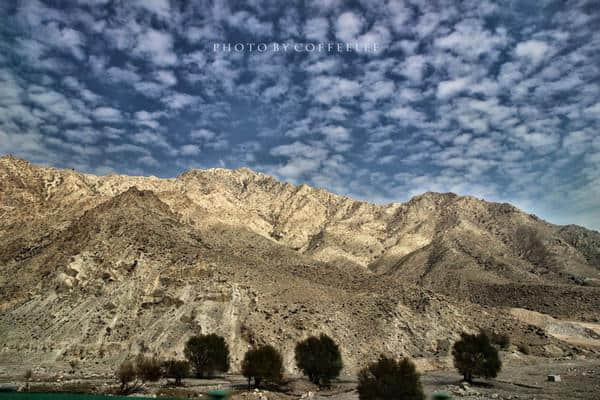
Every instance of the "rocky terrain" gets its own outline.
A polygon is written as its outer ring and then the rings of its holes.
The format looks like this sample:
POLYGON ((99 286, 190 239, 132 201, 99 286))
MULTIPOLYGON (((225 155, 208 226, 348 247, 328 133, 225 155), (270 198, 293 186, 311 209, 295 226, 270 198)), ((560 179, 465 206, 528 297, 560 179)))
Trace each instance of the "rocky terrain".
POLYGON ((294 374, 293 348, 298 339, 324 331, 340 343, 348 376, 380 353, 412 356, 424 371, 443 364, 453 340, 464 330, 473 331, 481 327, 510 335, 515 345, 526 344, 534 355, 546 357, 559 355, 597 357, 600 353, 600 314, 600 233, 575 226, 555 226, 510 206, 452 194, 426 193, 405 203, 378 205, 357 201, 303 185, 295 186, 247 169, 191 170, 173 179, 121 176, 95 176, 74 171, 39 167, 11 156, 0 157, 0 364, 13 364, 24 358, 38 366, 77 360, 109 369, 124 358, 142 351, 165 356, 180 356, 187 337, 200 332, 216 332, 226 337, 231 348, 234 371, 248 347, 257 343, 272 343, 283 351, 287 373, 294 374))

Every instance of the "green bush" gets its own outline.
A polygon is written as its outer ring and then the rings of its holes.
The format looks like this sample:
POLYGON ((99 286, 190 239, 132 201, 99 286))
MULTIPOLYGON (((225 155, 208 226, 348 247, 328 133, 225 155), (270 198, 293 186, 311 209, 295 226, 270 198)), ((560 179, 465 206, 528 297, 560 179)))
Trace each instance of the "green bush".
POLYGON ((283 360, 281 355, 272 345, 265 345, 260 347, 253 349, 247 351, 242 362, 242 373, 248 380, 249 386, 253 378, 254 382, 254 386, 258 388, 262 381, 269 381, 277 384, 282 378, 283 374, 283 360))
POLYGON ((189 372, 190 368, 189 362, 182 360, 173 360, 166 360, 163 365, 164 373, 164 377, 167 379, 174 379, 174 385, 178 386, 182 385, 182 380, 189 376, 189 372))
POLYGON ((216 372, 227 372, 229 369, 229 348, 224 338, 215 334, 192 336, 186 343, 184 350, 184 354, 192 366, 197 377, 201 378, 210 377, 216 372))
POLYGON ((297 344, 295 350, 295 358, 298 368, 308 377, 310 381, 318 385, 328 386, 331 380, 338 377, 343 367, 342 357, 338 346, 331 338, 322 333, 319 337, 312 336, 297 344))
POLYGON ((381 356, 379 360, 370 364, 358 373, 358 391, 360 400, 425 400, 423 389, 419 374, 416 370, 415 365, 409 359, 405 358, 399 361, 392 358, 381 356))
POLYGON ((465 381, 472 382, 474 377, 481 376, 488 378, 496 377, 501 368, 501 361, 499 357, 498 351, 491 343, 489 338, 485 332, 481 332, 476 335, 461 333, 461 339, 454 344, 452 351, 455 366, 459 372, 463 375, 465 381))

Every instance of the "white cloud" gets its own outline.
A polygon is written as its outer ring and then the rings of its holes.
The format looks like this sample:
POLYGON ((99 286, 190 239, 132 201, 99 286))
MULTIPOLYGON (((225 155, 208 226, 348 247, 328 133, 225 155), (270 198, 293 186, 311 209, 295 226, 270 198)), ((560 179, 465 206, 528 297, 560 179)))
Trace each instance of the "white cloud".
POLYGON ((522 58, 527 58, 536 64, 542 61, 548 54, 550 48, 548 44, 542 41, 538 40, 529 40, 524 42, 520 42, 515 49, 515 56, 522 58))
POLYGON ((398 120, 398 123, 406 125, 409 124, 418 124, 418 122, 425 119, 425 115, 409 106, 400 105, 391 109, 387 114, 388 117, 398 120))
POLYGON ((469 78, 459 78, 453 80, 443 81, 438 84, 437 91, 437 97, 440 99, 446 99, 455 95, 466 89, 470 82, 469 78))
POLYGON ((310 40, 313 40, 319 42, 323 42, 327 41, 328 34, 329 28, 329 23, 327 18, 319 17, 307 19, 306 23, 303 29, 305 37, 310 40))
POLYGON ((325 136, 327 142, 334 146, 342 144, 350 139, 350 134, 347 129, 341 126, 327 126, 321 129, 321 133, 325 136))
POLYGON ((162 102, 169 108, 177 110, 193 105, 198 103, 200 99, 194 96, 184 93, 173 93, 161 99, 162 102))
POLYGON ((253 35, 259 37, 264 37, 272 35, 273 31, 273 25, 271 22, 261 21, 254 15, 246 11, 239 11, 234 14, 230 15, 227 19, 228 23, 233 27, 237 29, 243 30, 248 32, 253 35))
POLYGON ((106 75, 111 81, 116 82, 123 82, 132 84, 141 80, 141 78, 136 72, 131 70, 113 66, 106 70, 106 75))
POLYGON ((166 18, 170 16, 171 10, 169 0, 136 0, 135 2, 137 6, 147 10, 161 17, 166 18))
POLYGON ((315 99, 317 101, 324 104, 330 104, 345 99, 354 98, 360 94, 360 86, 358 83, 351 80, 339 77, 318 76, 310 80, 308 91, 315 99))
POLYGON ((98 107, 93 110, 92 114, 95 119, 99 121, 106 122, 120 122, 123 118, 121 111, 111 107, 98 107))
POLYGON ((216 137, 216 133, 210 130, 206 129, 199 129, 191 132, 190 137, 193 139, 199 139, 209 141, 215 138, 216 137))
POLYGON ((455 30, 448 35, 437 38, 434 43, 436 47, 454 52, 460 54, 463 58, 471 60, 476 60, 483 54, 490 54, 496 49, 504 47, 508 42, 506 30, 500 29, 494 33, 487 30, 482 27, 482 21, 475 19, 466 19, 461 21, 455 26, 455 30))
POLYGON ((399 67, 396 72, 406 77, 412 81, 416 83, 420 83, 422 81, 426 64, 426 58, 422 55, 415 55, 407 58, 399 67))
POLYGON ((201 151, 198 145, 191 144, 183 145, 180 149, 180 154, 184 156, 194 156, 198 155, 202 152, 201 151))
POLYGON ((386 99, 392 96, 395 91, 395 86, 394 82, 390 80, 384 81, 378 81, 371 85, 365 86, 365 98, 371 101, 375 102, 382 99, 386 99))
POLYGON ((163 66, 172 65, 177 62, 177 58, 173 48, 173 38, 170 33, 153 29, 148 29, 137 37, 137 42, 133 50, 134 54, 144 57, 155 64, 163 66))
POLYGON ((155 72, 154 76, 156 80, 165 85, 166 86, 171 86, 176 85, 178 81, 175 75, 172 71, 166 70, 162 70, 155 72))
POLYGON ((336 26, 336 36, 342 41, 348 43, 355 42, 358 36, 362 31, 364 25, 364 21, 362 17, 350 11, 346 11, 337 18, 335 26, 336 26))

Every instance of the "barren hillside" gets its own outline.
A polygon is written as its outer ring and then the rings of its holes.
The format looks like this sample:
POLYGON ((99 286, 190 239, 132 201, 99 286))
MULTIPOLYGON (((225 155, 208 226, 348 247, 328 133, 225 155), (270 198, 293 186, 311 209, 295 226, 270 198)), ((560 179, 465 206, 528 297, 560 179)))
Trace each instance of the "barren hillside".
MULTIPOLYGON (((258 342, 272 343, 283 350, 288 371, 293 371, 293 346, 298 339, 324 330, 339 341, 350 373, 366 358, 381 352, 426 357, 445 355, 459 331, 488 327, 511 334, 516 342, 528 343, 536 353, 545 354, 557 348, 572 352, 572 346, 534 325, 519 321, 508 308, 522 308, 549 314, 553 317, 597 322, 600 299, 600 233, 575 226, 557 227, 510 206, 452 194, 426 193, 407 202, 376 206, 302 185, 298 187, 249 170, 191 170, 174 179, 110 175, 103 177, 35 166, 14 157, 0 158, 0 360, 13 360, 23 353, 42 361, 81 359, 109 364, 144 349, 164 355, 181 355, 184 341, 194 333, 215 331, 228 338, 236 366, 248 346, 258 342)), ((594 347, 580 350, 594 354, 594 347)))

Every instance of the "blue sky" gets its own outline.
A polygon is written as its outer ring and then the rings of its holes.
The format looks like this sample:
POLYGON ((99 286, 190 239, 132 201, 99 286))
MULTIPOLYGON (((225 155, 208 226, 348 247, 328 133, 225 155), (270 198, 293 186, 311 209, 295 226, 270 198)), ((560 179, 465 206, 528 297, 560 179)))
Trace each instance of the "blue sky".
POLYGON ((294 183, 304 183, 378 203, 406 200, 425 191, 450 191, 497 201, 507 201, 556 223, 575 223, 600 230, 600 7, 596 1, 338 1, 247 1, 91 0, 55 1, 26 0, 0 3, 0 153, 12 153, 34 162, 102 174, 119 173, 172 177, 192 167, 249 167, 294 183), (365 47, 350 51, 273 51, 272 44, 357 43, 365 47), (267 51, 248 51, 248 43, 267 43, 267 51), (245 44, 244 51, 224 51, 223 44, 245 44))

